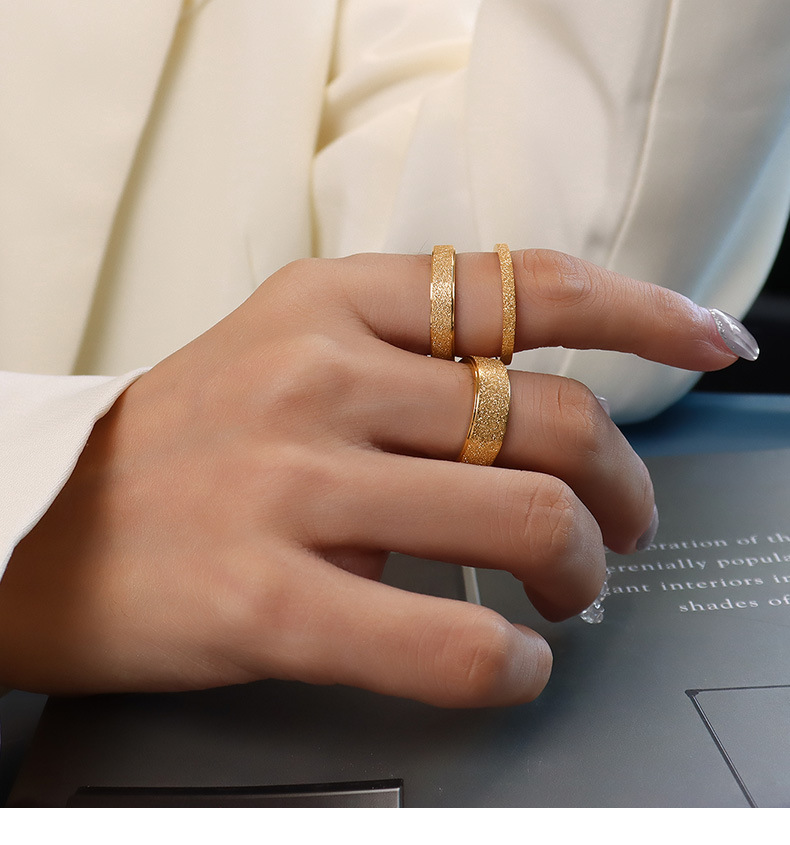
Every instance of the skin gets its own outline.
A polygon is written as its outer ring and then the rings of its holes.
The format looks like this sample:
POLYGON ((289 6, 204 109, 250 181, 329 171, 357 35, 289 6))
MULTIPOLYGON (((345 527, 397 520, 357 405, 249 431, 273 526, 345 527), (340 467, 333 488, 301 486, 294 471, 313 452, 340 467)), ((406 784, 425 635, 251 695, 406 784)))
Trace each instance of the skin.
MULTIPOLYGON (((0 681, 16 688, 60 694, 205 688, 275 676, 319 684, 340 683, 454 707, 505 705, 532 700, 545 687, 551 668, 551 651, 541 637, 483 607, 398 590, 378 582, 388 550, 509 571, 520 580, 534 605, 547 619, 560 620, 580 612, 596 597, 605 575, 604 544, 621 553, 631 552, 652 521, 654 502, 649 473, 586 386, 564 378, 511 371, 512 403, 505 443, 493 468, 457 464, 473 401, 472 371, 464 365, 428 358, 430 256, 361 255, 343 259, 297 261, 274 274, 236 311, 137 380, 97 424, 73 474, 48 512, 16 549, 0 587, 0 681)), ((691 370, 716 370, 736 360, 720 339, 710 313, 669 290, 624 278, 560 253, 533 250, 513 253, 517 287, 517 349, 556 345, 620 350, 691 370)), ((501 298, 498 261, 494 253, 457 256, 456 354, 497 355, 501 341, 501 298)))

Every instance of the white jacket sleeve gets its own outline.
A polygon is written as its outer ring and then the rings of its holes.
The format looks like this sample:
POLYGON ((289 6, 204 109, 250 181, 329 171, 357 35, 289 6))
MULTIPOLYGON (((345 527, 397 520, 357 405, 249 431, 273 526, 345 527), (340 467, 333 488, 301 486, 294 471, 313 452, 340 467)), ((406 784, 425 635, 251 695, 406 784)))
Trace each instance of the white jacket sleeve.
MULTIPOLYGON (((790 195, 790 5, 784 0, 584 0, 447 0, 399 2, 388 0, 347 0, 341 4, 340 25, 314 182, 319 251, 333 256, 363 250, 428 251, 433 243, 453 243, 457 249, 490 250, 496 242, 561 250, 646 281, 680 291, 701 304, 743 316, 765 280, 786 224, 790 195)), ((653 415, 681 396, 697 376, 615 353, 553 349, 517 354, 513 366, 577 377, 609 400, 616 418, 623 422, 653 415)))
POLYGON ((0 577, 4 571, 15 546, 36 524, 68 479, 97 419, 104 415, 118 397, 143 371, 139 370, 119 377, 26 375, 0 371, 0 478, 4 479, 0 487, 0 577))

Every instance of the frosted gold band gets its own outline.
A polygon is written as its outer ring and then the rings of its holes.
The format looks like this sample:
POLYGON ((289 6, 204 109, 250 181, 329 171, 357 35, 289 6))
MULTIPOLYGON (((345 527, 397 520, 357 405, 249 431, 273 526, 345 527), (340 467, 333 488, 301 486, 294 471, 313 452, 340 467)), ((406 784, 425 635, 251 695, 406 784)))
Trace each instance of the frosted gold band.
POLYGON ((458 461, 471 464, 490 466, 496 458, 501 448, 507 425, 510 402, 510 386, 508 370, 500 360, 472 356, 463 358, 461 362, 471 367, 474 375, 475 395, 473 410, 468 432, 458 461))
POLYGON ((438 245, 433 247, 431 266, 431 276, 430 297, 431 301, 430 324, 430 335, 431 357, 454 361, 454 319, 455 297, 455 249, 448 245, 438 245))
POLYGON ((511 364, 515 340, 516 312, 516 298, 514 273, 511 255, 507 244, 497 244, 495 248, 499 258, 500 264, 502 283, 503 311, 503 328, 501 362, 506 365, 511 364))

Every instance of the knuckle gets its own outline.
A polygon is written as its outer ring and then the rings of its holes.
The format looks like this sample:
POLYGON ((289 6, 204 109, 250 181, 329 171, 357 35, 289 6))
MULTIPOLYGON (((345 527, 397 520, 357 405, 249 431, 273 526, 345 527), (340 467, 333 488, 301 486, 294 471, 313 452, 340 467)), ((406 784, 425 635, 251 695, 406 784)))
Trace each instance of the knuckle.
POLYGON ((595 290, 595 281, 591 266, 582 260, 561 252, 542 249, 524 250, 521 258, 525 272, 532 280, 534 293, 543 300, 547 306, 560 306, 577 307, 589 301, 595 290))
POLYGON ((563 481, 551 476, 544 476, 543 483, 536 488, 530 507, 525 516, 524 530, 528 547, 530 551, 531 569, 539 578, 554 577, 565 568, 571 551, 576 545, 575 539, 578 528, 580 502, 570 488, 563 481))
POLYGON ((330 264, 324 260, 310 257, 303 257, 291 261, 278 270, 274 277, 280 278, 287 287, 299 289, 305 286, 310 286, 322 276, 320 269, 330 264))
POLYGON ((522 559, 530 545, 531 513, 536 495, 536 490, 524 483, 521 476, 507 474, 500 477, 497 493, 497 506, 495 510, 498 518, 490 523, 492 534, 490 541, 493 546, 501 548, 507 559, 517 562, 522 559))
POLYGON ((285 298, 288 303, 295 307, 309 304, 311 299, 324 286, 318 282, 323 282, 329 262, 314 258, 299 258, 284 265, 269 277, 264 285, 259 286, 256 293, 261 294, 265 291, 268 296, 276 292, 285 298))
POLYGON ((450 670, 446 675, 446 692, 449 703, 471 705, 489 702, 496 699, 498 693, 502 688, 511 663, 512 635, 509 623, 496 613, 480 606, 472 620, 466 620, 461 633, 455 631, 449 642, 451 653, 446 664, 450 670))
MULTIPOLYGON (((268 566, 265 589, 260 588, 260 561, 251 562, 235 559, 213 569, 209 589, 203 591, 206 604, 206 632, 217 642, 238 646, 256 643, 260 630, 283 630, 291 600, 292 587, 286 575, 286 567, 268 566)), ((238 653, 251 659, 257 649, 238 648, 238 653)), ((276 557, 276 553, 269 549, 269 558, 276 557)))
POLYGON ((358 356, 353 355, 347 344, 332 335, 321 333, 302 334, 295 342, 291 355, 295 357, 294 366, 298 368, 298 377, 312 388, 324 383, 334 390, 345 387, 359 376, 358 356))
POLYGON ((256 474, 257 486, 256 501, 268 503, 270 509, 278 509, 292 515, 295 520, 300 513, 300 524, 310 519, 310 514, 327 513, 335 491, 342 487, 342 474, 337 462, 322 455, 314 448, 298 445, 284 445, 280 444, 273 454, 262 456, 260 471, 256 474), (296 502, 299 506, 294 508, 296 502))
POLYGON ((689 321, 689 300, 670 289, 656 284, 648 284, 641 289, 644 300, 643 310, 655 320, 659 331, 670 336, 675 331, 677 327, 687 325, 689 321))
POLYGON ((255 456, 239 455, 233 464, 228 463, 228 469, 232 470, 235 489, 227 491, 228 495, 216 507, 241 536, 275 527, 278 536, 296 539, 304 547, 319 547, 342 506, 343 492, 347 487, 347 476, 341 460, 328 458, 323 452, 305 445, 280 443, 273 447, 259 450, 255 456))
POLYGON ((574 545, 578 526, 580 502, 571 489, 559 479, 550 475, 530 475, 528 481, 524 476, 507 474, 499 486, 497 511, 499 518, 492 526, 492 543, 496 544, 512 571, 517 572, 523 569, 525 561, 529 561, 529 570, 540 578, 557 571, 556 567, 565 561, 574 545))
POLYGON ((303 257, 291 261, 284 265, 278 272, 292 279, 301 279, 312 276, 317 265, 321 263, 320 259, 303 257))
POLYGON ((273 302, 279 308, 278 315, 283 320, 292 320, 297 316, 303 323, 316 322, 316 318, 323 319, 325 325, 331 321, 327 317, 340 317, 352 306, 354 274, 347 272, 348 267, 353 265, 353 259, 342 258, 332 259, 311 257, 295 259, 278 270, 262 285, 257 289, 256 294, 267 297, 274 296, 267 306, 271 316, 273 302))
MULTIPOLYGON (((319 410, 326 413, 327 408, 347 403, 361 375, 359 360, 347 347, 336 338, 324 333, 315 332, 301 334, 293 338, 277 354, 264 362, 266 377, 266 389, 259 394, 264 409, 258 408, 256 413, 281 414, 284 419, 301 417, 306 415, 312 418, 319 410)), ((251 366, 260 374, 261 362, 252 362, 251 366)))
POLYGON ((556 423, 555 434, 558 446, 567 458, 573 459, 575 463, 584 464, 597 459, 602 449, 604 430, 603 424, 605 415, 598 400, 586 386, 572 379, 563 378, 557 381, 556 404, 554 416, 556 423))

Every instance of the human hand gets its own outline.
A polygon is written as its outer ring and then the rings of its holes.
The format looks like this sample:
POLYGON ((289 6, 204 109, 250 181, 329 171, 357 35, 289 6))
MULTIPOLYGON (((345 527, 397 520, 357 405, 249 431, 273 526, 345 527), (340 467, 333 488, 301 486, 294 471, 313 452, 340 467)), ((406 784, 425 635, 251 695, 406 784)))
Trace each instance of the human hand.
MULTIPOLYGON (((484 607, 406 592, 378 583, 387 551, 511 571, 542 615, 556 621, 578 613, 596 597, 605 575, 604 546, 630 553, 650 529, 655 504, 648 472, 592 394, 582 384, 559 377, 511 371, 511 415, 501 452, 492 468, 456 463, 470 421, 473 377, 468 366, 428 357, 430 256, 361 255, 343 259, 297 261, 274 274, 239 309, 136 381, 98 424, 65 489, 14 554, 0 588, 0 682, 23 689, 64 694, 202 688, 272 677, 352 685, 447 706, 505 705, 533 699, 548 681, 552 656, 543 638, 484 607)), ((674 292, 625 278, 556 252, 513 252, 517 286, 517 349, 556 345, 619 350, 688 369, 715 370, 735 361, 710 313, 674 292)), ((494 253, 457 256, 456 354, 497 356, 502 338, 500 268, 494 253)))

